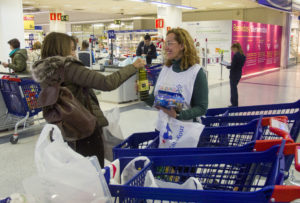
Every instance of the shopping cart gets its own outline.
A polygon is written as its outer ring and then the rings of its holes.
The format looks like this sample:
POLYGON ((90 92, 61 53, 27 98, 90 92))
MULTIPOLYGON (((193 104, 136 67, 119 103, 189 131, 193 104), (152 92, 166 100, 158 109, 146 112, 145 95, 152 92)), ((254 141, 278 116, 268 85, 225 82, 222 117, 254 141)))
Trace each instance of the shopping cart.
POLYGON ((14 127, 14 135, 10 137, 10 142, 15 145, 18 141, 18 129, 21 124, 23 124, 23 129, 30 126, 34 121, 33 119, 29 119, 38 114, 42 109, 37 107, 37 102, 38 96, 41 90, 39 84, 28 78, 22 78, 22 79, 14 77, 7 76, 3 76, 0 82, 0 87, 3 98, 7 108, 7 113, 5 116, 7 120, 15 119, 16 123, 14 127))
POLYGON ((150 84, 150 86, 154 86, 155 85, 158 78, 160 72, 162 68, 162 64, 159 64, 154 66, 148 67, 146 67, 147 75, 148 80, 150 84))
MULTIPOLYGON (((283 140, 281 145, 276 145, 265 151, 261 152, 226 153, 212 154, 201 154, 185 156, 170 156, 150 157, 151 162, 142 168, 140 172, 123 185, 109 185, 111 195, 115 198, 115 202, 160 202, 164 201, 185 202, 200 202, 204 203, 221 202, 270 202, 289 202, 300 197, 300 187, 290 186, 282 186, 284 174, 284 153, 289 150, 284 148, 285 140, 283 140), (204 190, 194 190, 144 187, 145 177, 150 170, 155 178, 163 181, 177 183, 181 184, 190 177, 194 177, 200 181, 204 190)), ((113 164, 118 163, 120 174, 132 158, 122 158, 113 162, 111 166, 105 168, 105 177, 109 183, 110 178, 115 176, 113 168, 118 168, 113 164)), ((299 153, 299 147, 295 148, 299 153)))
POLYGON ((255 116, 261 115, 272 116, 276 116, 292 114, 300 111, 300 100, 296 101, 298 102, 290 103, 275 104, 269 105, 260 105, 250 106, 234 107, 224 108, 208 109, 206 115, 207 116, 255 116))
MULTIPOLYGON (((269 121, 278 118, 274 117, 267 120, 262 118, 253 120, 248 125, 215 127, 205 127, 201 135, 198 148, 187 148, 165 149, 158 148, 159 144, 159 132, 135 133, 129 137, 120 144, 113 148, 114 159, 122 157, 150 156, 173 155, 199 154, 214 150, 214 152, 235 151, 240 151, 246 149, 252 151, 257 140, 262 140, 264 137, 262 123, 265 124, 269 121)), ((278 139, 285 139, 288 143, 293 142, 288 132, 278 130, 270 125, 269 128, 273 134, 278 139)))

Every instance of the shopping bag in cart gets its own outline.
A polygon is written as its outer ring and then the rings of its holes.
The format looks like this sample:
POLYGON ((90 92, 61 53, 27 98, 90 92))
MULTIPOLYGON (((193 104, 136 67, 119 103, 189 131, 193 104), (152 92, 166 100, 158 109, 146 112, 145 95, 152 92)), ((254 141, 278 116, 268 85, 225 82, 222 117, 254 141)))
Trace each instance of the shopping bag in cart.
POLYGON ((97 172, 96 168, 89 159, 82 156, 71 149, 64 140, 59 129, 56 125, 47 124, 44 128, 36 145, 35 152, 35 160, 38 174, 23 181, 24 188, 27 194, 33 195, 37 202, 70 202, 74 203, 89 202, 110 202, 110 196, 105 179, 101 173, 97 172))
POLYGON ((205 126, 201 124, 196 122, 185 122, 172 118, 168 116, 164 113, 160 113, 161 117, 157 125, 157 130, 161 131, 160 132, 159 137, 160 139, 159 148, 184 148, 197 147, 199 140, 201 134, 205 126))

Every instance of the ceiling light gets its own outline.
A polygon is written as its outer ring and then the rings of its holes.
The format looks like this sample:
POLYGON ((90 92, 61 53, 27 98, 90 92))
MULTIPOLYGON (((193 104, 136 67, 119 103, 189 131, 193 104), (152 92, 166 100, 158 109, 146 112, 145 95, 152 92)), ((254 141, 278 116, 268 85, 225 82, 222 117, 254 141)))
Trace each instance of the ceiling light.
POLYGON ((42 14, 49 13, 49 11, 38 11, 36 12, 23 12, 24 15, 31 15, 42 14))
POLYGON ((211 4, 215 5, 222 5, 224 3, 222 2, 215 2, 211 4))
POLYGON ((73 6, 69 4, 65 4, 64 7, 71 7, 73 6))
POLYGON ((130 1, 141 2, 145 2, 147 0, 132 0, 130 1))
POLYGON ((177 8, 186 9, 191 10, 196 9, 198 8, 192 7, 181 5, 176 5, 177 8))
POLYGON ((42 5, 38 7, 42 8, 49 8, 51 6, 45 5, 42 5))
POLYGON ((171 6, 171 4, 157 1, 150 1, 151 4, 155 4, 155 5, 167 7, 167 6, 171 6))
POLYGON ((23 7, 23 10, 31 10, 35 9, 35 7, 31 7, 33 6, 29 7, 23 7))
POLYGON ((104 24, 102 23, 98 23, 100 24, 94 24, 94 27, 104 27, 104 24))

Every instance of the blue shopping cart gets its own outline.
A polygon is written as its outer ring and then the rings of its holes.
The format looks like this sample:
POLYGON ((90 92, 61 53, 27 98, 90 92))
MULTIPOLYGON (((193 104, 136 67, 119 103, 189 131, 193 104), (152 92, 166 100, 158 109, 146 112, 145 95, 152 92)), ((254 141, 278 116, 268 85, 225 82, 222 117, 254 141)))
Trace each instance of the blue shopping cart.
MULTIPOLYGON (((197 148, 158 149, 159 143, 159 132, 136 133, 132 135, 125 140, 120 144, 113 148, 113 154, 115 159, 122 157, 150 156, 173 155, 180 155, 205 153, 205 152, 214 150, 214 152, 235 151, 239 151, 243 150, 248 149, 248 151, 252 151, 254 147, 257 140, 263 140, 264 138, 263 129, 261 124, 262 122, 262 118, 251 121, 248 125, 233 126, 211 127, 205 127, 201 135, 199 143, 197 148)), ((289 142, 293 142, 288 133, 283 133, 275 134, 279 140, 283 138, 289 142)))
MULTIPOLYGON (((28 125, 29 118, 34 116, 38 114, 41 110, 37 105, 37 100, 41 89, 38 83, 37 83, 31 79, 27 78, 21 78, 23 79, 7 76, 3 76, 0 82, 0 87, 2 95, 8 111, 6 116, 11 115, 17 117, 17 121, 15 125, 15 130, 14 135, 10 138, 10 142, 15 145, 18 141, 18 129, 21 124, 24 124, 24 129, 28 125)), ((34 121, 29 121, 32 122, 34 121)))
POLYGON ((150 86, 154 86, 155 85, 158 78, 160 72, 162 68, 162 64, 159 64, 154 66, 148 67, 146 67, 148 81, 149 81, 150 86))
MULTIPOLYGON (((140 172, 123 185, 109 185, 110 191, 116 202, 160 202, 164 201, 185 202, 200 202, 204 203, 221 202, 270 202, 288 202, 300 197, 300 187, 290 186, 282 186, 284 174, 284 162, 285 140, 283 140, 281 145, 276 145, 265 151, 261 152, 226 153, 212 154, 201 154, 185 156, 170 156, 150 157, 151 162, 147 165, 141 168, 140 172), (144 187, 145 177, 150 170, 155 178, 163 181, 181 184, 189 177, 194 177, 200 181, 204 190, 194 190, 144 187)), ((118 160, 121 174, 126 165, 133 159, 131 158, 121 158, 118 160)), ((111 168, 117 167, 113 165, 105 168, 105 176, 108 182, 115 174, 111 173, 111 168)))
POLYGON ((292 114, 300 111, 300 100, 296 101, 298 102, 290 103, 275 104, 269 105, 260 105, 248 106, 236 107, 222 108, 208 109, 206 115, 207 116, 257 116, 261 115, 272 116, 276 116, 292 114))

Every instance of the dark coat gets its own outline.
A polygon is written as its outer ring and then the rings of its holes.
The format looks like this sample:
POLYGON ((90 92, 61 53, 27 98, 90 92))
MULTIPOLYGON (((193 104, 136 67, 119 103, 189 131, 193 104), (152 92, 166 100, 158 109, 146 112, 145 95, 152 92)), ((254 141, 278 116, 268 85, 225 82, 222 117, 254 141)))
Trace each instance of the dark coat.
POLYGON ((151 42, 150 46, 146 46, 144 43, 144 41, 143 41, 141 42, 140 42, 136 51, 136 55, 139 56, 143 55, 141 54, 146 54, 147 56, 146 55, 146 60, 147 64, 151 64, 152 63, 152 59, 156 59, 157 57, 156 48, 154 44, 152 43, 151 42))
POLYGON ((26 49, 19 49, 11 56, 12 60, 12 64, 11 62, 8 67, 13 70, 17 73, 19 73, 26 72, 27 67, 27 63, 26 62, 28 58, 26 49))
POLYGON ((243 55, 238 52, 233 56, 233 57, 232 61, 231 66, 227 67, 230 69, 230 78, 235 79, 240 79, 242 75, 242 69, 245 64, 246 60, 246 56, 243 55))
POLYGON ((102 75, 102 74, 92 70, 86 68, 81 62, 74 58, 70 57, 63 57, 56 56, 37 61, 33 66, 32 71, 33 77, 36 81, 40 83, 42 89, 51 83, 52 78, 57 78, 56 74, 58 74, 58 69, 64 66, 64 71, 65 81, 63 85, 69 88, 73 94, 83 105, 87 107, 88 99, 91 105, 93 113, 97 118, 98 122, 98 126, 107 126, 108 122, 100 108, 97 98, 93 91, 95 89, 105 91, 111 91, 117 88, 124 82, 136 73, 136 69, 133 65, 129 65, 107 76, 102 75), (82 88, 89 93, 87 99, 82 90, 82 88))

